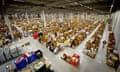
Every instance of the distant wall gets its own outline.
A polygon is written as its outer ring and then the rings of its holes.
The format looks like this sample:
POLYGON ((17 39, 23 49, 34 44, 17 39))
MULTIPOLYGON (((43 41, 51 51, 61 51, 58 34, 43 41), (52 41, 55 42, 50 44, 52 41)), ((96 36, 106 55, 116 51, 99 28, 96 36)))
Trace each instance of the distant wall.
POLYGON ((117 13, 112 14, 113 19, 112 22, 113 30, 115 34, 116 43, 116 47, 119 51, 120 54, 120 11, 115 12, 117 13))

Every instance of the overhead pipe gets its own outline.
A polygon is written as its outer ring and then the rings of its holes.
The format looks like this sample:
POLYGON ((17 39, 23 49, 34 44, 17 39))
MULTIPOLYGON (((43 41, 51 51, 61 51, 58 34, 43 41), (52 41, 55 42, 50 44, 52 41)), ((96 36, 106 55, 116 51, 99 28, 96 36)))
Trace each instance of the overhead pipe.
POLYGON ((110 8, 109 13, 111 13, 114 6, 114 4, 115 0, 113 0, 110 8))

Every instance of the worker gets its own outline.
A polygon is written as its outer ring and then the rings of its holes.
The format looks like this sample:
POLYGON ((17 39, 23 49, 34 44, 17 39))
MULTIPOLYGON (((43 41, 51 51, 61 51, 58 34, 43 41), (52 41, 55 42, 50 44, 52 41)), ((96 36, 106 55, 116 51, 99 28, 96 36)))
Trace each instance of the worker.
POLYGON ((116 72, 120 64, 119 60, 118 59, 115 63, 114 67, 115 69, 116 72))
POLYGON ((4 39, 0 38, 0 46, 4 45, 3 44, 3 40, 4 39))
POLYGON ((114 67, 116 72, 117 72, 117 70, 120 64, 119 58, 119 54, 117 53, 114 55, 117 57, 117 61, 116 59, 114 67))
POLYGON ((38 33, 39 36, 43 36, 43 32, 41 31, 39 32, 38 33))
POLYGON ((107 43, 105 39, 103 42, 103 49, 106 44, 107 43))

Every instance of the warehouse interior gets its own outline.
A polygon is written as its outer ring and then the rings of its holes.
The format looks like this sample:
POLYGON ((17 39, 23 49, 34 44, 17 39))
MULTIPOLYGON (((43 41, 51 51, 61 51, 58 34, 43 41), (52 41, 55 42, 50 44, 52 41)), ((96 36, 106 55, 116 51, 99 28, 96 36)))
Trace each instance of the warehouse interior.
POLYGON ((120 24, 120 0, 0 0, 0 72, 120 72, 120 28, 119 30, 120 24))

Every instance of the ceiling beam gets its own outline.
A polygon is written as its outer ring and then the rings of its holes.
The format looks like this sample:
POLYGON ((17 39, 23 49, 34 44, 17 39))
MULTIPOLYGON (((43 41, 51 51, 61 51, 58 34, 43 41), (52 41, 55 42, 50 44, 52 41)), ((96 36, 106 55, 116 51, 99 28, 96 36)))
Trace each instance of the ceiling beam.
POLYGON ((57 6, 64 5, 74 2, 79 1, 80 0, 59 0, 53 3, 47 4, 47 7, 57 6))
POLYGON ((87 4, 89 3, 80 3, 86 6, 93 7, 97 7, 95 6, 99 7, 97 6, 106 7, 111 6, 111 4, 112 2, 107 1, 103 1, 103 2, 91 3, 87 4))
POLYGON ((25 5, 32 6, 43 6, 44 8, 45 4, 37 4, 29 2, 24 2, 16 1, 12 1, 11 4, 23 6, 25 5))
POLYGON ((86 4, 99 4, 97 3, 101 4, 105 4, 103 3, 110 4, 111 4, 113 0, 81 0, 83 1, 79 1, 79 3, 86 4))

